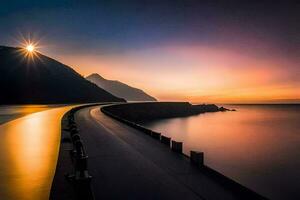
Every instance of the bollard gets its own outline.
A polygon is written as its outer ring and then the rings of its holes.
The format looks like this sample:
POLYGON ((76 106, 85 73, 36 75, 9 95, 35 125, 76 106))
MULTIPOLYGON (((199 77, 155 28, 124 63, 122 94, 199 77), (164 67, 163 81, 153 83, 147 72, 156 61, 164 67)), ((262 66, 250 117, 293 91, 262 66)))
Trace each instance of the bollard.
POLYGON ((180 153, 182 153, 182 148, 183 150, 182 146, 183 148, 183 143, 181 142, 173 141, 172 139, 172 145, 171 149, 175 152, 180 153))
POLYGON ((129 125, 131 127, 135 127, 136 124, 133 122, 129 122, 128 126, 129 125))
POLYGON ((88 156, 84 155, 80 156, 76 156, 75 161, 76 161, 75 164, 75 171, 79 173, 79 174, 84 171, 87 170, 87 160, 88 156))
POLYGON ((75 179, 76 181, 80 181, 88 179, 92 178, 91 177, 88 173, 87 166, 87 162, 88 156, 84 155, 83 156, 79 156, 77 157, 76 155, 75 162, 75 179))
POLYGON ((69 116, 68 121, 70 123, 76 122, 75 121, 74 117, 72 117, 70 118, 69 116))
POLYGON ((169 137, 167 137, 163 135, 162 134, 160 139, 161 143, 162 143, 166 145, 170 146, 171 140, 171 138, 169 137))
POLYGON ((70 124, 75 123, 75 120, 73 116, 72 118, 68 118, 68 123, 70 124))
POLYGON ((75 121, 69 121, 68 124, 69 127, 76 125, 75 121))
POLYGON ((75 123, 73 124, 69 124, 69 126, 68 126, 70 130, 78 127, 76 125, 75 123))
POLYGON ((156 132, 152 131, 151 134, 151 135, 154 139, 158 139, 159 141, 161 134, 161 133, 156 132))
POLYGON ((69 120, 74 120, 74 115, 68 115, 68 120, 71 121, 69 120))
POLYGON ((142 131, 143 129, 143 127, 138 124, 135 125, 135 126, 138 130, 142 131))
POLYGON ((146 133, 146 134, 151 136, 152 131, 144 127, 139 125, 137 128, 139 130, 145 133, 146 133))
POLYGON ((204 165, 204 153, 202 152, 195 151, 191 151, 190 154, 190 159, 191 163, 197 166, 198 167, 203 167, 204 165))
POLYGON ((78 134, 78 129, 74 127, 75 128, 70 129, 70 132, 71 136, 77 134, 78 134))
POLYGON ((70 152, 69 151, 72 161, 72 162, 76 162, 73 160, 77 157, 85 154, 82 143, 81 139, 80 141, 80 137, 78 134, 74 134, 74 135, 70 136, 72 137, 73 147, 73 149, 69 150, 70 152), (73 136, 75 136, 75 139, 74 141, 73 136), (78 136, 77 137, 76 135, 78 135, 78 136), (79 140, 78 137, 79 136, 79 140))
POLYGON ((74 186, 76 193, 76 199, 81 200, 93 200, 95 199, 91 187, 91 180, 92 176, 89 175, 87 167, 88 156, 84 155, 86 156, 76 157, 75 162, 75 173, 76 174, 72 175, 72 179, 74 182, 74 186))
POLYGON ((77 141, 76 141, 74 145, 75 146, 76 154, 77 157, 84 156, 85 155, 85 151, 81 140, 77 141))
POLYGON ((83 147, 82 141, 80 140, 75 142, 75 147, 76 151, 75 158, 75 180, 79 181, 89 179, 92 177, 90 176, 89 176, 87 168, 87 161, 88 157, 85 153, 85 151, 83 147))
POLYGON ((152 130, 150 130, 146 128, 143 127, 143 132, 150 136, 152 135, 152 130))
POLYGON ((73 134, 72 136, 72 140, 75 145, 76 141, 80 141, 81 139, 80 135, 78 134, 73 134))

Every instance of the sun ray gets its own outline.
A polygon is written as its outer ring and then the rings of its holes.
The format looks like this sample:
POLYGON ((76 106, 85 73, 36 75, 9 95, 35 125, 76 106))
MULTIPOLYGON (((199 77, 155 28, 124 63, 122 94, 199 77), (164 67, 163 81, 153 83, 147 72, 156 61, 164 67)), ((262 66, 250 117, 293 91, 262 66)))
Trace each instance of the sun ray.
POLYGON ((19 52, 23 58, 22 60, 26 62, 27 65, 30 64, 34 63, 35 59, 39 59, 40 61, 39 56, 38 49, 40 48, 39 43, 40 40, 36 40, 32 38, 30 34, 29 34, 27 38, 24 37, 24 35, 20 35, 20 39, 22 39, 18 42, 20 47, 19 50, 19 52))
POLYGON ((24 51, 25 50, 24 54, 27 51, 33 53, 38 51, 41 46, 40 45, 41 41, 41 37, 36 34, 33 35, 32 33, 23 34, 19 32, 18 34, 14 39, 18 47, 24 51))

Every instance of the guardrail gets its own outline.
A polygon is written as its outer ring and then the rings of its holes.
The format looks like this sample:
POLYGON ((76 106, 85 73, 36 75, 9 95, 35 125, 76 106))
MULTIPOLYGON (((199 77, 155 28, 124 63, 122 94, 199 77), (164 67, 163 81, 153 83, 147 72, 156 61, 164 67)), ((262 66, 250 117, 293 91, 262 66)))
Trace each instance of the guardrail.
POLYGON ((75 119, 75 113, 80 109, 91 105, 82 105, 84 106, 79 106, 72 109, 67 113, 67 128, 63 130, 70 132, 70 141, 72 145, 72 149, 69 150, 73 168, 73 171, 70 173, 65 175, 66 179, 73 184, 77 199, 80 200, 94 200, 94 196, 90 185, 92 177, 89 173, 88 168, 88 156, 85 150, 83 142, 79 133, 77 125, 75 119))

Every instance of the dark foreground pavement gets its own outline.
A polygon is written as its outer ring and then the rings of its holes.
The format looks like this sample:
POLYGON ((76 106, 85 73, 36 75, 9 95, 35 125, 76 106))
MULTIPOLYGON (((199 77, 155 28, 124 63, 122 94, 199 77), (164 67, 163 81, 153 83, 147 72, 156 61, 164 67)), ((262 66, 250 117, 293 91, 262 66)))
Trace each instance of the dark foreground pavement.
MULTIPOLYGON (((80 134, 85 146, 89 159, 88 169, 93 178, 91 184, 95 199, 188 199, 218 199, 222 200, 233 199, 261 199, 255 193, 240 191, 225 184, 219 180, 203 172, 189 163, 189 159, 183 155, 172 152, 169 148, 145 134, 139 131, 129 127, 105 115, 100 111, 99 106, 80 109, 76 114, 75 118, 78 125, 80 134)), ((62 143, 55 177, 53 183, 51 194, 51 199, 75 199, 74 192, 69 182, 64 178, 64 174, 71 171, 71 164, 68 152, 65 150, 70 148, 70 144, 62 143)), ((63 133, 64 138, 67 133, 63 133)))

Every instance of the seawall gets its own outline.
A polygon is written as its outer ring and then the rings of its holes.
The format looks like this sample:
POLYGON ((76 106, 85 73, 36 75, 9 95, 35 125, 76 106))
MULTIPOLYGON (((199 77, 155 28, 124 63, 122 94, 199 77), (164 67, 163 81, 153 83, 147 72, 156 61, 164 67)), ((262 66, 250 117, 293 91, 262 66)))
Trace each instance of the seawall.
POLYGON ((139 121, 159 119, 159 118, 176 117, 187 116, 207 112, 211 112, 224 111, 228 109, 223 108, 219 108, 214 105, 200 105, 193 108, 192 104, 186 103, 144 103, 134 103, 130 104, 122 104, 105 106, 100 109, 105 114, 123 123, 144 133, 164 145, 168 147, 175 153, 180 154, 186 157, 190 160, 190 163, 194 165, 204 174, 215 180, 220 184, 224 185, 224 187, 229 188, 234 191, 243 199, 268 199, 246 187, 208 166, 204 162, 204 152, 192 151, 191 150, 190 155, 183 154, 183 142, 173 140, 170 137, 163 135, 163 133, 156 132, 143 126, 138 123, 139 121), (133 115, 136 110, 136 116, 133 115), (164 107, 167 111, 163 111, 164 107), (173 112, 166 113, 172 110, 173 112), (199 110, 194 111, 195 108, 199 110), (177 105, 180 108, 176 108, 177 105), (152 110, 155 108, 156 110, 152 110), (159 104, 161 105, 154 105, 159 104))
POLYGON ((177 117, 183 117, 200 114, 200 113, 211 112, 225 111, 225 108, 220 108, 213 104, 193 105, 187 102, 147 102, 143 103, 134 103, 120 104, 108 106, 105 107, 104 110, 113 114, 114 115, 127 120, 138 123, 138 122, 155 120, 157 119, 177 117))

